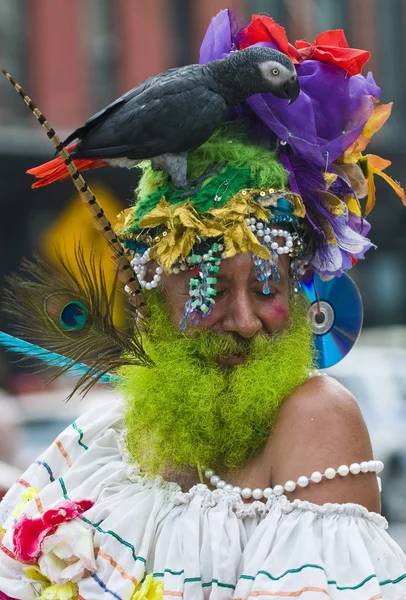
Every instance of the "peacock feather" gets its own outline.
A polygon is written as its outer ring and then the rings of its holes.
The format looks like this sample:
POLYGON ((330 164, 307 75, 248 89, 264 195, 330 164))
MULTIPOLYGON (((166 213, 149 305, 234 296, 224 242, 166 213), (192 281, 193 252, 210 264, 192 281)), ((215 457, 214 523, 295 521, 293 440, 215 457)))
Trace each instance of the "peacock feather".
POLYGON ((71 370, 77 365, 82 371, 73 393, 80 388, 86 393, 93 385, 107 375, 111 377, 118 368, 124 365, 151 366, 152 362, 143 349, 138 329, 134 320, 129 331, 114 325, 112 317, 115 297, 118 290, 118 282, 117 273, 112 289, 108 291, 101 261, 97 260, 93 252, 86 259, 82 245, 78 243, 75 250, 75 262, 79 272, 78 277, 61 251, 57 248, 57 257, 62 270, 55 269, 38 256, 32 261, 24 259, 20 273, 7 277, 8 287, 5 292, 4 310, 15 322, 14 331, 22 340, 26 339, 67 360, 54 364, 57 369, 52 379, 71 370))

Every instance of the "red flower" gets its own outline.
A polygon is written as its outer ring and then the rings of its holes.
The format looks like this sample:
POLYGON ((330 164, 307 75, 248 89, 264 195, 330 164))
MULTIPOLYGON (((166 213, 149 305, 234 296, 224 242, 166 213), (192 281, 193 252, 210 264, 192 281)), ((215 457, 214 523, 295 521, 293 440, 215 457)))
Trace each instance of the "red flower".
POLYGON ((289 42, 284 28, 275 22, 271 17, 258 15, 253 15, 251 23, 240 33, 240 49, 242 49, 260 42, 271 42, 275 43, 280 51, 289 56, 294 63, 300 63, 303 59, 297 49, 289 42))
POLYGON ((329 30, 318 35, 313 44, 307 42, 303 40, 296 41, 296 47, 289 43, 286 33, 283 27, 277 24, 270 16, 253 15, 251 23, 240 33, 240 49, 262 42, 274 43, 280 51, 289 56, 294 63, 298 64, 305 60, 317 60, 338 66, 346 71, 350 76, 359 74, 370 56, 368 51, 350 48, 347 41, 343 30, 329 30))
POLYGON ((13 541, 15 553, 17 557, 21 562, 30 564, 37 562, 41 551, 42 543, 45 537, 54 533, 57 527, 63 523, 72 520, 88 510, 95 504, 89 500, 84 500, 78 503, 71 501, 63 501, 54 507, 46 511, 42 515, 33 518, 29 517, 24 514, 15 527, 13 535, 13 541))
POLYGON ((318 60, 339 66, 343 69, 351 76, 361 73, 362 67, 370 59, 370 52, 364 50, 349 48, 345 35, 343 30, 332 30, 319 34, 316 38, 313 45, 303 40, 296 41, 296 45, 303 59, 309 59, 318 60))

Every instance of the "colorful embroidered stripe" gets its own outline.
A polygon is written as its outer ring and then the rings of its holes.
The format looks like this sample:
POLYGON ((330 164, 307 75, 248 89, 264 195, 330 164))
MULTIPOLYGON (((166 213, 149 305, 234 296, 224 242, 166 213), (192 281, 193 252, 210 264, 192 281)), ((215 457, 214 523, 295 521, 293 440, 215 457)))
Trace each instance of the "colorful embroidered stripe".
POLYGON ((113 591, 108 588, 107 587, 105 583, 95 574, 92 575, 92 577, 99 585, 104 591, 104 592, 109 594, 116 598, 118 600, 122 600, 120 596, 113 591))
POLYGON ((88 446, 83 443, 82 440, 84 435, 82 430, 77 426, 76 422, 74 422, 73 421, 72 426, 79 434, 79 437, 78 444, 84 448, 86 450, 88 450, 88 446))
POLYGON ((26 481, 22 479, 18 479, 16 483, 18 483, 23 486, 27 488, 31 487, 29 483, 26 481))
POLYGON ((50 479, 51 482, 54 482, 55 480, 51 469, 49 465, 44 461, 40 460, 36 460, 36 464, 37 464, 44 467, 48 472, 50 479))
POLYGON ((1 543, 0 548, 7 556, 8 556, 12 559, 16 561, 17 561, 17 558, 15 554, 5 546, 2 544, 1 543))
POLYGON ((326 589, 317 587, 307 586, 301 589, 291 592, 275 591, 277 592, 261 591, 257 591, 251 592, 248 598, 251 597, 265 596, 274 597, 297 597, 307 592, 315 592, 322 593, 328 596, 328 593, 326 589))
POLYGON ((127 574, 123 568, 113 559, 113 557, 103 551, 99 549, 98 556, 100 556, 104 558, 121 574, 124 579, 127 579, 132 581, 135 587, 137 586, 139 582, 136 578, 132 576, 127 574))
POLYGON ((36 504, 39 514, 43 514, 44 513, 44 509, 43 508, 42 503, 39 496, 36 496, 35 499, 36 504))
POLYGON ((55 442, 59 450, 65 459, 69 469, 72 465, 72 463, 69 457, 69 456, 60 440, 55 440, 55 442))

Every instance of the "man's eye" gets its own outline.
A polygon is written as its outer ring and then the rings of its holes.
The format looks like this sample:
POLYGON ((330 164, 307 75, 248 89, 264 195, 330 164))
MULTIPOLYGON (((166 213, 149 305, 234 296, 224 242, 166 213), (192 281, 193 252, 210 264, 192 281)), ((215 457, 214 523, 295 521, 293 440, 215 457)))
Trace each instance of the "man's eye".
POLYGON ((262 298, 266 300, 269 299, 273 299, 275 296, 275 292, 271 290, 268 294, 265 294, 262 289, 258 290, 255 290, 254 293, 262 298))
POLYGON ((215 298, 216 299, 220 299, 224 297, 226 293, 226 290, 217 290, 217 292, 215 298))

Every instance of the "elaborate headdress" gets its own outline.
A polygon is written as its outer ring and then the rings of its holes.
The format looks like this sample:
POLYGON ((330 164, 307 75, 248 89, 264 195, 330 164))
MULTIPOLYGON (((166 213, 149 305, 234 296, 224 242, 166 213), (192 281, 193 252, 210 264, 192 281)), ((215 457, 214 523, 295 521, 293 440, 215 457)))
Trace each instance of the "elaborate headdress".
MULTIPOLYGON (((141 162, 142 176, 137 189, 134 206, 121 213, 114 232, 108 223, 98 227, 108 235, 110 246, 119 261, 119 273, 131 296, 158 287, 163 271, 175 274, 182 270, 190 271, 190 293, 180 327, 210 314, 216 298, 216 277, 221 261, 238 253, 252 252, 256 278, 263 283, 263 294, 269 293, 269 281, 279 279, 278 259, 283 253, 290 256, 293 290, 298 293, 305 270, 325 280, 340 276, 357 262, 373 244, 367 237, 370 227, 365 218, 375 204, 375 175, 383 177, 406 204, 404 190, 383 172, 390 162, 364 152, 372 136, 390 116, 392 104, 379 105, 380 90, 369 72, 365 78, 360 71, 369 57, 369 52, 349 48, 342 30, 323 32, 312 44, 302 41, 290 45, 283 28, 267 16, 254 15, 247 27, 239 28, 227 10, 222 10, 212 21, 201 46, 200 64, 231 57, 248 47, 269 48, 283 52, 288 70, 293 61, 300 86, 300 94, 293 105, 272 93, 256 93, 229 109, 225 119, 207 141, 188 152, 187 179, 201 182, 190 190, 177 188, 167 171, 158 170, 156 160, 141 162), (155 274, 148 270, 149 261, 154 261, 155 274)), ((105 215, 76 173, 70 157, 61 146, 56 149, 65 152, 64 161, 97 221, 105 215)), ((108 371, 102 365, 82 353, 83 360, 100 374, 108 371)), ((82 160, 79 165, 89 169, 104 164, 103 160, 82 160)), ((48 182, 50 170, 41 167, 30 171, 48 182)), ((141 347, 136 346, 135 363, 148 363, 141 347)), ((108 113, 107 108, 89 121, 93 123, 108 113)), ((131 352, 118 344, 127 359, 131 352)), ((86 276, 85 261, 80 259, 86 276)), ((58 164, 58 174, 64 172, 58 164)))

